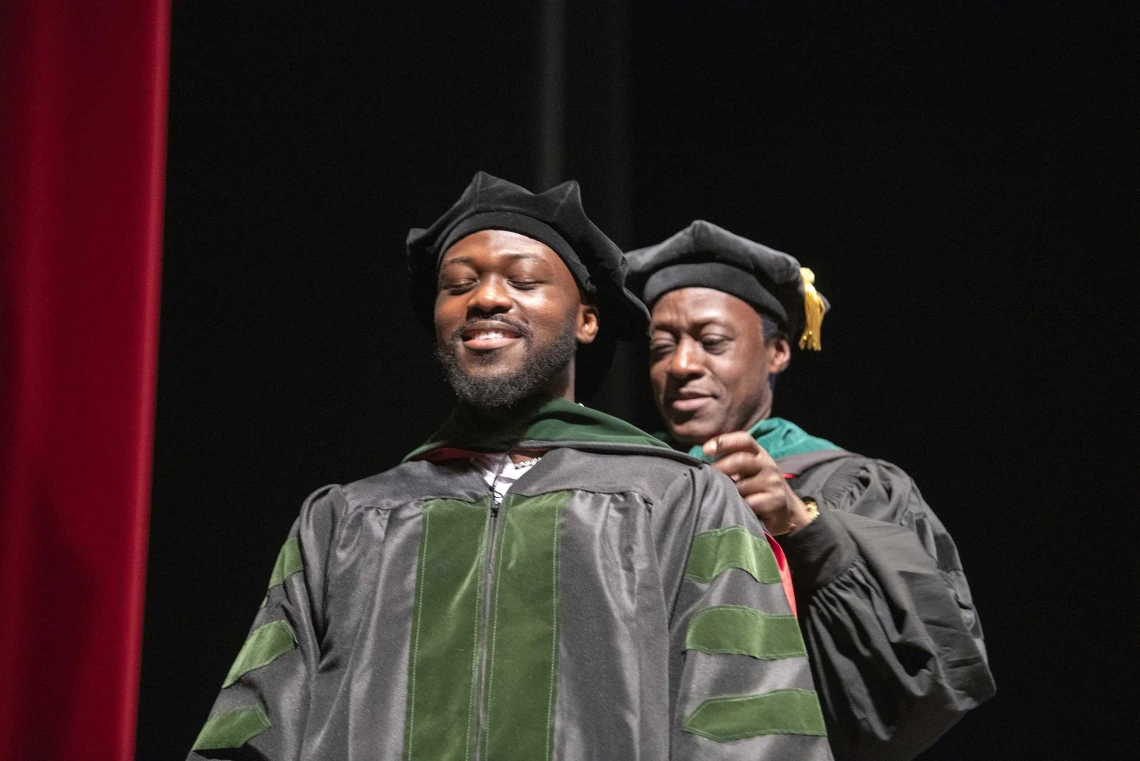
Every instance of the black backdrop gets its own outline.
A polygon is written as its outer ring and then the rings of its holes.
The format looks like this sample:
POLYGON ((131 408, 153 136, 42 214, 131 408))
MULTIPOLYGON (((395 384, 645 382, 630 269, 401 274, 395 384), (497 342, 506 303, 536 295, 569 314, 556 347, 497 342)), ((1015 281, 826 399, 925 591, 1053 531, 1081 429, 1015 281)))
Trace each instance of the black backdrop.
MULTIPOLYGON (((582 182, 587 210, 621 245, 647 245, 702 217, 798 256, 833 303, 819 356, 798 355, 777 389, 776 412, 851 449, 895 461, 913 475, 958 542, 986 630, 999 696, 969 716, 924 758, 1071 758, 1116 745, 1137 694, 1134 532, 1135 423, 1123 410, 1134 394, 1115 383, 1132 353, 1136 225, 1135 167, 1134 14, 1000 4, 858 9, 836 3, 573 2, 534 2, 321 4, 304 10, 276 2, 174 3, 167 208, 155 472, 138 752, 141 759, 180 757, 190 745, 256 610, 275 556, 305 495, 324 483, 350 481, 388 468, 429 433, 450 402, 405 297, 402 242, 407 228, 433 221, 480 168, 533 188, 570 176, 582 182)), ((640 354, 630 346, 595 404, 652 428, 640 354)))

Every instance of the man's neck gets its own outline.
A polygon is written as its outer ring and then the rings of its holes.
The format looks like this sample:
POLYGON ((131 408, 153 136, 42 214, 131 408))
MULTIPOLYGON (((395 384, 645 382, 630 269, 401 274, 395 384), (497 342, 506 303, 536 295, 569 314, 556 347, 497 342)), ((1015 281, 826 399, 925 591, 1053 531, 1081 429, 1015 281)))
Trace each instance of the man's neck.
MULTIPOLYGON (((762 421, 769 418, 771 410, 770 407, 758 412, 755 416, 748 419, 748 422, 742 423, 733 427, 732 423, 726 429, 713 436, 736 431, 749 431, 762 421)), ((682 446, 686 448, 703 445, 707 439, 695 440, 683 439, 678 437, 671 431, 669 432, 673 439, 675 445, 682 446)))
MULTIPOLYGON (((544 394, 520 400, 510 405, 491 407, 468 404, 461 401, 460 406, 465 409, 469 417, 496 427, 509 424, 515 421, 529 416, 545 404, 558 397, 560 395, 544 394)), ((560 397, 574 403, 574 396, 572 391, 568 394, 560 397)))
POLYGON ((748 421, 735 430, 750 430, 759 423, 771 416, 771 407, 769 406, 757 411, 755 415, 748 419, 748 421))

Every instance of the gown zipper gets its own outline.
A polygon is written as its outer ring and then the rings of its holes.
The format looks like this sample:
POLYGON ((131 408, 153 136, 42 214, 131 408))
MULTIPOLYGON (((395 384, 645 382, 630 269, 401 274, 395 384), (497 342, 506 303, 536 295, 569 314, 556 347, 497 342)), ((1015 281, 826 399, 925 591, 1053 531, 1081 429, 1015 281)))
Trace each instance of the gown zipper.
POLYGON ((501 525, 500 510, 505 510, 511 494, 503 494, 501 505, 495 503, 496 485, 502 472, 510 458, 510 452, 507 452, 490 485, 490 505, 488 513, 489 526, 487 532, 488 542, 485 560, 484 578, 480 598, 481 603, 479 633, 477 643, 479 658, 478 674, 475 686, 476 729, 475 734, 474 761, 480 761, 483 757, 485 726, 485 689, 488 665, 488 649, 487 634, 489 625, 492 589, 494 581, 494 562, 496 550, 500 542, 501 525))

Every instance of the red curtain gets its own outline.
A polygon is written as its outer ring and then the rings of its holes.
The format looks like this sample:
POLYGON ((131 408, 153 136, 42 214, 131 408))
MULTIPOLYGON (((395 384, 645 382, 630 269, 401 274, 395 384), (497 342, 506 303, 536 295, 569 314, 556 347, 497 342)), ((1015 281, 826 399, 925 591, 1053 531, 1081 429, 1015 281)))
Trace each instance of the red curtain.
POLYGON ((0 376, 0 757, 16 759, 129 759, 133 757, 143 607, 157 347, 169 44, 169 5, 156 0, 6 0, 0 7, 0 376))

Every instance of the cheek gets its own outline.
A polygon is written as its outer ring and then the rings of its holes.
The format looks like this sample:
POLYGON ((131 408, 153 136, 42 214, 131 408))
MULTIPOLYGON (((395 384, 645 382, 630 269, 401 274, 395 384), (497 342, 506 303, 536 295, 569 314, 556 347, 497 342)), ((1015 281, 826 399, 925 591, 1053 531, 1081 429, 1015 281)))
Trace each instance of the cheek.
POLYGON ((455 327, 458 327, 457 323, 462 321, 465 314, 461 304, 456 303, 460 300, 441 294, 437 298, 434 310, 434 319, 437 337, 442 337, 451 333, 455 327))
POLYGON ((658 399, 662 396, 666 383, 667 374, 664 360, 650 366, 650 381, 653 392, 658 399))
POLYGON ((517 304, 520 315, 533 327, 538 328, 552 341, 558 336, 562 335, 568 326, 576 330, 578 317, 578 306, 576 302, 572 304, 562 299, 543 298, 540 294, 517 299, 517 304))
POLYGON ((732 361, 730 357, 722 356, 708 357, 705 364, 709 372, 729 395, 734 398, 740 393, 742 374, 738 369, 738 365, 732 361))
POLYGON ((762 387, 766 388, 766 381, 761 382, 760 378, 765 377, 763 369, 754 365, 750 369, 748 364, 740 363, 725 363, 719 370, 718 375, 727 392, 726 405, 736 409, 755 406, 762 397, 762 387))

